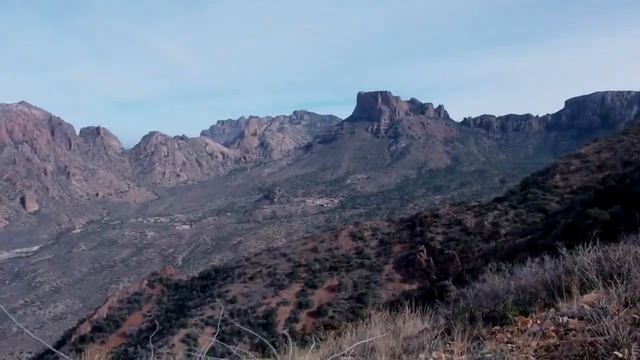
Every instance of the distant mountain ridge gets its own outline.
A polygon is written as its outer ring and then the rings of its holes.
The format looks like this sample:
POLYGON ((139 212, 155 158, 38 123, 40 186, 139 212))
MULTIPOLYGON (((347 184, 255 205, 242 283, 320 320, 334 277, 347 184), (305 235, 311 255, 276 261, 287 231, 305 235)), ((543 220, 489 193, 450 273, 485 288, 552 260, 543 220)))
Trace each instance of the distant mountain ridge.
POLYGON ((124 149, 117 137, 102 126, 82 128, 77 134, 72 126, 52 114, 25 102, 13 104, 0 104, 0 167, 3 181, 0 187, 4 199, 0 204, 0 225, 8 225, 7 218, 17 211, 21 197, 28 193, 42 205, 52 200, 59 201, 105 199, 140 202, 153 198, 154 186, 172 186, 210 179, 225 174, 238 162, 264 161, 284 156, 297 147, 303 145, 319 131, 338 122, 338 117, 319 115, 304 111, 298 111, 291 115, 272 118, 249 118, 245 121, 239 119, 238 133, 228 148, 213 140, 215 129, 225 127, 229 122, 224 121, 208 130, 209 137, 168 136, 157 132, 152 132, 143 137, 139 143, 129 150, 124 149))
POLYGON ((493 134, 512 132, 553 131, 574 129, 584 131, 611 127, 621 129, 637 119, 640 112, 640 92, 628 91, 603 91, 573 98, 566 101, 563 109, 555 113, 542 116, 535 116, 530 114, 518 115, 512 114, 503 116, 487 115, 464 119, 460 124, 470 128, 481 128, 493 134))
POLYGON ((219 121, 196 138, 181 136, 172 137, 152 131, 130 150, 124 150, 118 139, 103 127, 82 128, 77 135, 71 125, 43 110, 24 102, 0 105, 0 168, 4 178, 0 190, 4 197, 0 204, 0 224, 6 225, 26 192, 32 193, 38 203, 45 204, 49 201, 106 199, 138 202, 153 198, 154 188, 198 182, 222 176, 238 166, 253 166, 286 159, 273 178, 278 180, 308 176, 316 182, 356 176, 369 179, 370 189, 388 188, 408 177, 416 177, 421 171, 443 169, 459 170, 513 163, 533 163, 523 173, 533 170, 595 138, 618 131, 639 118, 640 93, 631 91, 599 92, 567 100, 563 109, 551 115, 486 115, 455 122, 442 105, 436 106, 413 99, 405 101, 387 91, 359 92, 353 114, 343 121, 333 115, 320 115, 302 110, 274 117, 250 117, 219 121))
MULTIPOLYGON (((462 174, 476 170, 516 168, 514 175, 519 178, 546 165, 561 156, 574 151, 589 141, 619 131, 640 118, 640 93, 629 91, 595 93, 566 100, 564 108, 553 114, 538 116, 528 114, 499 116, 485 115, 457 122, 451 119, 445 108, 413 99, 406 101, 386 91, 359 93, 353 114, 329 131, 319 135, 308 145, 297 152, 279 172, 280 179, 296 177, 334 181, 338 179, 367 178, 374 189, 392 187, 408 178, 431 176, 439 170, 462 174)), ((506 173, 501 170, 490 178, 506 173)))
POLYGON ((298 110, 289 115, 281 115, 273 117, 260 117, 254 116, 244 117, 234 120, 220 120, 208 129, 201 132, 201 136, 207 137, 231 149, 239 151, 244 161, 267 160, 279 159, 290 154, 293 150, 310 142, 315 136, 341 121, 338 117, 331 115, 322 115, 302 110, 298 110))

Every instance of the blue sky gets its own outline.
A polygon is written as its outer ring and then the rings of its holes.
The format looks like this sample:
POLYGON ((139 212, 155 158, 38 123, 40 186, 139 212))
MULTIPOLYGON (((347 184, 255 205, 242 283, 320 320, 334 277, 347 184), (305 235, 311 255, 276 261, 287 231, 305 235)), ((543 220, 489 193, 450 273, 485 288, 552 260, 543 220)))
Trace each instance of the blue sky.
POLYGON ((24 100, 57 114, 77 127, 100 124, 109 128, 129 147, 151 129, 174 135, 195 135, 217 120, 248 115, 274 115, 301 109, 347 116, 353 108, 357 90, 390 90, 403 97, 444 104, 454 118, 485 113, 555 112, 568 97, 605 89, 640 89, 640 0, 587 0, 381 1, 372 0, 174 1, 45 1, 0 0, 0 103, 24 100))

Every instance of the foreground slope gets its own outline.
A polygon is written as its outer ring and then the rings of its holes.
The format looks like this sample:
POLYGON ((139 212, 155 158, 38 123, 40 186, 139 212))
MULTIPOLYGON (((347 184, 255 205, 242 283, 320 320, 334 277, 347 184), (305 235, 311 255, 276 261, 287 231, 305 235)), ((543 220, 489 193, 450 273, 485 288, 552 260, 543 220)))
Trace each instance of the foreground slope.
MULTIPOLYGON (((161 274, 154 275, 138 287, 109 300, 96 313, 66 335, 58 344, 65 352, 80 352, 91 349, 111 352, 117 358, 137 358, 148 356, 148 342, 152 332, 156 350, 180 356, 187 352, 196 352, 205 345, 215 330, 223 307, 224 314, 219 340, 229 344, 242 343, 255 349, 264 349, 264 344, 239 328, 237 324, 253 329, 275 342, 282 340, 284 331, 302 341, 320 329, 329 329, 362 316, 370 306, 395 303, 408 299, 434 301, 447 295, 456 285, 466 283, 492 262, 522 260, 541 253, 555 251, 559 245, 572 246, 596 239, 613 240, 623 233, 637 230, 640 223, 636 215, 640 208, 640 125, 633 125, 617 135, 591 143, 577 152, 530 176, 504 195, 488 202, 462 203, 424 212, 401 220, 357 224, 318 236, 313 236, 218 267, 211 268, 194 277, 183 280, 161 274)), ((229 355, 229 351, 216 346, 208 355, 229 355)))
MULTIPOLYGON (((586 245, 571 251, 564 251, 557 257, 541 257, 523 264, 506 264, 488 269, 479 279, 455 291, 450 298, 431 305, 427 310, 409 306, 393 310, 375 311, 360 321, 349 324, 337 331, 326 335, 313 347, 281 345, 279 358, 287 358, 291 352, 293 359, 326 359, 339 355, 354 359, 435 359, 439 360, 468 359, 637 359, 640 339, 640 267, 634 265, 640 263, 640 238, 637 234, 626 237, 619 243, 586 245)), ((224 346, 216 341, 215 346, 224 346)))

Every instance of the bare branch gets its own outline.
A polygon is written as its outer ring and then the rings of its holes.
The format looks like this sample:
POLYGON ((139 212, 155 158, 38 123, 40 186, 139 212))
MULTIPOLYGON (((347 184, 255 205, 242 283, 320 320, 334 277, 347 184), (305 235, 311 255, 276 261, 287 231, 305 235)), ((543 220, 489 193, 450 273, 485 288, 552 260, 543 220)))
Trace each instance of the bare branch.
POLYGON ((238 323, 232 320, 231 321, 232 323, 239 328, 255 336, 261 340, 266 344, 268 345, 268 346, 274 354, 277 360, 279 360, 279 357, 277 351, 274 346, 269 343, 265 338, 253 331, 249 329, 244 327, 238 323))
POLYGON ((155 320, 156 327, 155 331, 151 334, 149 338, 150 356, 150 360, 153 360, 154 358, 154 349, 152 341, 153 338, 159 330, 160 327, 158 322, 159 321, 155 320))
POLYGON ((236 346, 231 346, 219 340, 215 340, 215 342, 221 345, 230 350, 233 354, 237 356, 241 359, 243 359, 243 357, 237 352, 239 351, 243 353, 248 355, 251 359, 256 359, 256 358, 253 354, 248 351, 236 346))
POLYGON ((221 309, 219 317, 217 324, 217 328, 213 338, 212 337, 211 341, 200 353, 204 358, 211 348, 215 343, 218 336, 220 332, 221 324, 224 314, 224 307, 225 306, 221 305, 221 309))
POLYGON ((0 310, 6 314, 10 319, 28 335, 35 340, 39 342, 53 352, 62 358, 68 360, 72 360, 70 357, 62 353, 34 334, 21 324, 8 312, 2 304, 0 304, 0 310))
POLYGON ((286 330, 282 333, 287 337, 289 346, 289 355, 288 360, 292 360, 293 352, 293 345, 292 340, 290 336, 286 330))
POLYGON ((312 352, 316 345, 316 341, 315 338, 312 338, 312 344, 305 358, 305 360, 308 360, 310 357, 312 352))
POLYGON ((383 337, 387 336, 387 334, 383 334, 378 336, 360 341, 354 344, 341 353, 336 354, 326 360, 332 360, 344 355, 348 354, 349 352, 359 346, 383 337))
POLYGON ((185 351, 185 354, 194 356, 194 358, 204 358, 206 360, 228 360, 225 358, 221 358, 204 356, 204 357, 201 355, 203 354, 199 354, 191 352, 185 351))

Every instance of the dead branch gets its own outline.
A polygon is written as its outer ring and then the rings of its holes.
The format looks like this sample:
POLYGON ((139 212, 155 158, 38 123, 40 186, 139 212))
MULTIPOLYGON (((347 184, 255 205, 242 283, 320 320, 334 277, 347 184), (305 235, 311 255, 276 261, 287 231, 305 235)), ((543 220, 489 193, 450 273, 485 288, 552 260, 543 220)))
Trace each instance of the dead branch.
POLYGON ((360 341, 354 344, 342 352, 334 355, 327 359, 328 360, 332 360, 344 355, 348 354, 351 351, 357 347, 364 344, 375 340, 383 337, 387 336, 387 334, 383 334, 378 336, 360 341))
POLYGON ((32 338, 37 341, 62 358, 68 360, 72 360, 70 357, 62 353, 34 334, 25 327, 12 316, 5 308, 1 303, 0 306, 0 310, 6 314, 11 320, 14 323, 24 331, 28 335, 32 338))

